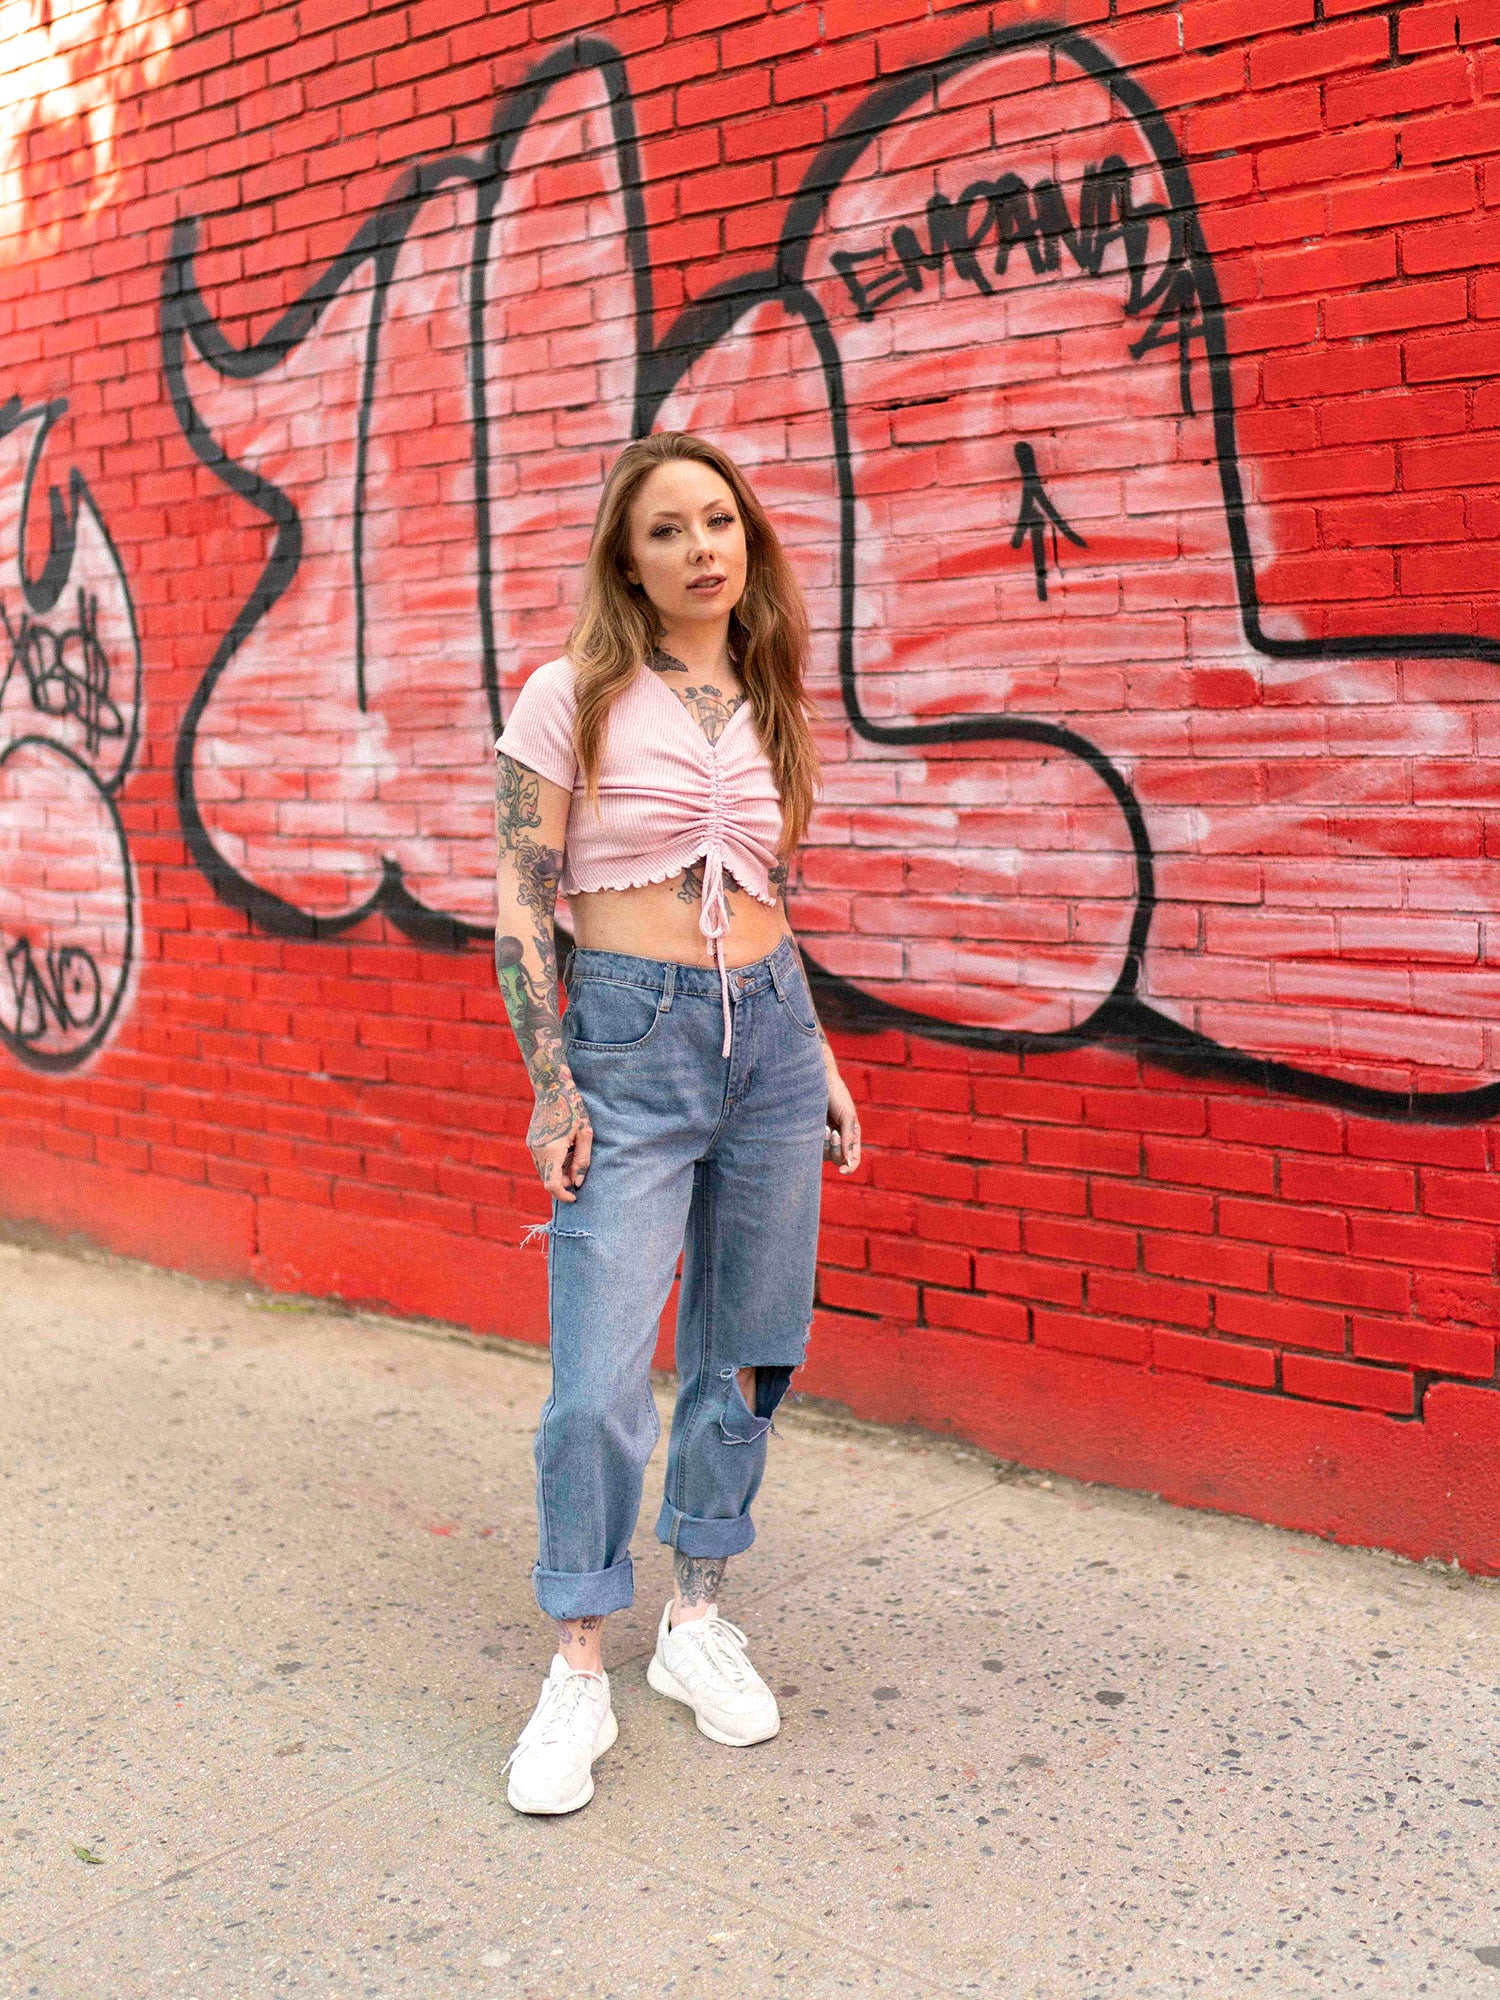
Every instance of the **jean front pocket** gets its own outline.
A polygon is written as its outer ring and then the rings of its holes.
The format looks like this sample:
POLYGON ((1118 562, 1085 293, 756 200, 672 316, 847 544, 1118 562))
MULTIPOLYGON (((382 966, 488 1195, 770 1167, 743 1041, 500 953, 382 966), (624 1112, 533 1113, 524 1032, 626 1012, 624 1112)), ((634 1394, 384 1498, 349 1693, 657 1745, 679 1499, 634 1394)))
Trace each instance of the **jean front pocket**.
POLYGON ((568 993, 568 1006, 564 1017, 566 1051, 580 1050, 592 1053, 624 1053, 644 1047, 653 1039, 661 1019, 660 992, 654 988, 591 977, 575 981, 568 993))
POLYGON ((802 1033, 812 1039, 817 1039, 821 1032, 804 972, 799 963, 784 980, 781 991, 789 1018, 802 1033))

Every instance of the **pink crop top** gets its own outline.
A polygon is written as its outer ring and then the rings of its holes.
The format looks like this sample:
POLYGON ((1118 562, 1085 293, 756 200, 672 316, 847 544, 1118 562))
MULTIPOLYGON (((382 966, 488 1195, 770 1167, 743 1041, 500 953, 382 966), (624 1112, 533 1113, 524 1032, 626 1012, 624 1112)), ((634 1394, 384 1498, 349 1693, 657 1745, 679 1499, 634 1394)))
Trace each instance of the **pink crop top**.
POLYGON ((725 1025, 724 1054, 729 1054, 731 1015, 722 940, 728 928, 724 873, 760 902, 775 906, 769 874, 778 861, 783 819, 773 773, 754 727, 749 702, 741 704, 713 745, 678 697, 644 664, 610 708, 599 776, 597 813, 587 802, 574 748, 576 703, 573 664, 564 656, 536 668, 517 697, 495 748, 572 794, 560 888, 565 895, 639 886, 669 879, 701 858, 704 876, 699 923, 719 970, 725 1025))

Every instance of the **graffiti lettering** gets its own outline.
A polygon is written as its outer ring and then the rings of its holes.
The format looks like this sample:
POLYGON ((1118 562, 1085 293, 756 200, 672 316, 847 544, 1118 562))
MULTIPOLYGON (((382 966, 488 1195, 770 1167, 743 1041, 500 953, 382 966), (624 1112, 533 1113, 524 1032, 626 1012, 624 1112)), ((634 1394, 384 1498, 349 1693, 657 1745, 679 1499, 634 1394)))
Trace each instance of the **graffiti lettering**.
POLYGON ((1193 414, 1189 345, 1202 331, 1195 279, 1180 218, 1167 205, 1134 197, 1132 168, 1118 154, 1083 168, 1075 217, 1069 210, 1065 189, 1045 176, 1031 186, 1015 172, 970 182, 955 199, 936 191, 926 202, 926 245, 909 224, 894 225, 884 245, 832 252, 830 259, 862 321, 873 321, 879 308, 908 293, 921 294, 925 272, 940 276, 945 264, 985 297, 996 292, 990 276, 1006 274, 1014 251, 1024 249, 1033 276, 1059 272, 1065 247, 1074 270, 1092 279, 1103 275, 1109 248, 1121 244, 1129 283, 1123 309, 1131 320, 1150 314, 1145 330, 1130 350, 1136 359, 1157 345, 1176 342, 1179 352, 1179 381, 1184 414, 1193 414), (1166 239, 1154 276, 1152 249, 1164 231, 1166 239), (988 267, 978 252, 987 245, 994 251, 988 267))
POLYGON ((0 407, 0 620, 5 636, 0 668, 0 927, 5 971, 0 973, 0 1043, 31 1069, 56 1072, 76 1067, 100 1047, 119 1018, 135 954, 136 914, 134 879, 118 801, 139 738, 141 658, 134 613, 117 553, 82 477, 72 470, 66 491, 46 489, 51 530, 43 562, 29 561, 26 528, 48 434, 67 406, 61 400, 28 408, 15 396, 0 407))
POLYGON ((77 623, 59 634, 24 610, 14 625, 9 607, 0 601, 0 613, 10 650, 0 682, 0 704, 13 673, 19 670, 25 679, 33 706, 45 716, 77 718, 82 724, 85 746, 91 753, 97 751, 106 737, 123 738, 126 727, 124 718, 109 694, 111 665, 98 637, 99 595, 77 589, 77 623), (75 667, 69 653, 79 656, 75 667))
POLYGON ((5 962, 10 976, 13 1029, 16 1038, 27 1045, 38 1043, 54 1028, 61 1031, 87 1030, 98 1021, 103 1002, 103 985, 97 965, 87 949, 79 946, 48 947, 39 962, 29 938, 22 937, 5 950, 5 962))

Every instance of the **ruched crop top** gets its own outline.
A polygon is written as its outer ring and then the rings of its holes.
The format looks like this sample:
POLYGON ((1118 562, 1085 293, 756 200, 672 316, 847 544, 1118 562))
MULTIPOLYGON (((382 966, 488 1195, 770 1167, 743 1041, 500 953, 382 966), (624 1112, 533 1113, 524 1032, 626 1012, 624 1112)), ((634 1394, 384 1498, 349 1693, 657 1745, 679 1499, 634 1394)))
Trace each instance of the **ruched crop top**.
POLYGON ((574 748, 576 705, 573 664, 564 656, 536 668, 516 698, 496 749, 572 794, 560 888, 565 895, 634 887, 669 879, 701 858, 705 866, 699 925, 719 969, 725 1021, 724 1054, 729 1053, 730 1009, 722 940, 728 928, 724 874, 765 905, 777 903, 769 878, 778 861, 783 819, 774 776, 755 729, 749 702, 739 706, 713 745, 678 697, 644 664, 611 706, 600 763, 597 811, 589 805, 574 748))

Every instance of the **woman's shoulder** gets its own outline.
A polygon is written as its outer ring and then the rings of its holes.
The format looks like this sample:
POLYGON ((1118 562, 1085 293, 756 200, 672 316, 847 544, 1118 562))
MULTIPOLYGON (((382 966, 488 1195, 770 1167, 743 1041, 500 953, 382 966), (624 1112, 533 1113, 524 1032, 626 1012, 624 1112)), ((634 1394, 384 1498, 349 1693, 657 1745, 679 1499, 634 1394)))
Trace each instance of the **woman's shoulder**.
POLYGON ((522 690, 533 702, 540 699, 555 703, 562 702, 571 705, 576 702, 576 670, 570 656, 562 654, 536 667, 526 678, 522 690))

